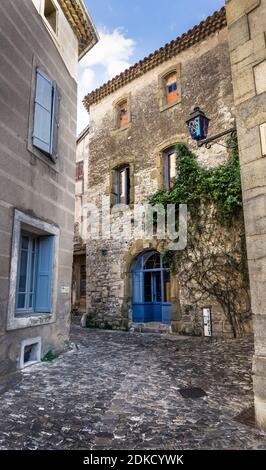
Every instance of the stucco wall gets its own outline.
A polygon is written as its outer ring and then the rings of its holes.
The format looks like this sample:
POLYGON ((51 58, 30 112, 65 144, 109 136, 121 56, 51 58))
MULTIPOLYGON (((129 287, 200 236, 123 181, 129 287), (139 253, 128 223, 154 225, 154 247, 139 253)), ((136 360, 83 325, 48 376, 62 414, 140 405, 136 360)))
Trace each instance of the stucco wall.
POLYGON ((58 9, 57 18, 57 33, 54 32, 44 16, 44 0, 32 0, 32 1, 41 17, 44 25, 48 33, 52 39, 60 54, 69 72, 74 79, 77 80, 78 64, 78 40, 59 5, 57 0, 53 0, 54 6, 58 9))
POLYGON ((42 337, 43 353, 50 349, 61 350, 68 337, 71 285, 72 251, 74 216, 74 183, 76 138, 76 82, 67 70, 65 65, 32 2, 27 0, 3 0, 0 5, 1 48, 0 89, 0 264, 0 373, 5 373, 17 367, 19 358, 21 341, 29 337, 42 337), (59 246, 57 296, 55 314, 55 322, 49 325, 39 326, 11 331, 6 331, 8 305, 12 234, 15 208, 58 226, 60 231, 59 246), (60 121, 58 151, 59 158, 56 164, 40 152, 31 150, 30 141, 36 65, 40 66, 58 85, 60 97, 60 121), (69 293, 61 293, 61 287, 69 287, 69 293))

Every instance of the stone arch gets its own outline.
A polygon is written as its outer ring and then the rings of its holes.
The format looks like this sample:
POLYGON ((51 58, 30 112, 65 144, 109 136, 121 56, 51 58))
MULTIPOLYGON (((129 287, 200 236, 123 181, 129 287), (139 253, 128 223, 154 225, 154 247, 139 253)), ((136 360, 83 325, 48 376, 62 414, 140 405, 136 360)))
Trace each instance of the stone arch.
MULTIPOLYGON (((132 297, 131 274, 131 270, 134 262, 138 256, 147 251, 153 250, 158 251, 162 256, 165 250, 165 245, 164 241, 159 241, 155 238, 148 240, 138 240, 133 243, 125 254, 122 260, 121 273, 122 279, 124 283, 124 296, 122 306, 123 317, 127 320, 129 328, 132 323, 132 297)), ((180 290, 178 276, 171 272, 170 278, 172 313, 172 319, 171 323, 172 331, 179 332, 181 327, 181 318, 180 295, 180 290)))

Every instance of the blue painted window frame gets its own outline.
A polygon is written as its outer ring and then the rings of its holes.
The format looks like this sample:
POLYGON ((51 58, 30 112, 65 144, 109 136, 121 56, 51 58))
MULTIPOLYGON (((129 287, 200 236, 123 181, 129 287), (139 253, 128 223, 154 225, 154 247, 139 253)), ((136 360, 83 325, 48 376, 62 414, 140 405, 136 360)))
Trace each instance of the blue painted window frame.
POLYGON ((38 251, 38 243, 36 238, 26 233, 22 233, 20 240, 19 258, 18 271, 17 283, 16 302, 16 309, 17 313, 33 312, 33 308, 35 300, 36 276, 37 263, 38 251), (27 254, 26 280, 25 291, 20 291, 19 287, 21 270, 22 266, 22 252, 27 254), (24 307, 19 307, 19 296, 23 296, 21 295, 25 296, 24 307), (22 246, 23 239, 28 239, 28 245, 27 249, 22 246), (31 282, 33 282, 32 289, 31 286, 31 282), (32 295, 31 301, 29 300, 32 295), (35 248, 33 249, 34 244, 35 248))
POLYGON ((22 231, 20 237, 20 243, 17 275, 16 296, 16 315, 40 313, 51 313, 52 305, 52 289, 54 257, 54 235, 40 236, 22 231), (26 282, 26 288, 25 292, 20 292, 19 286, 21 272, 22 252, 27 251, 26 282), (25 295, 25 301, 23 309, 19 307, 19 295, 25 295), (23 248, 22 245, 23 238, 28 238, 28 249, 23 248), (46 264, 46 270, 44 273, 41 263, 41 254, 45 256, 42 257, 46 264), (32 264, 32 256, 34 252, 34 267, 32 264), (33 252, 32 248, 35 243, 35 251, 33 252), (46 245, 45 251, 42 248, 46 245), (30 303, 30 296, 32 296, 32 299, 30 303), (32 280, 32 289, 30 288, 32 280))
POLYGON ((40 68, 36 68, 36 81, 34 105, 34 116, 32 138, 32 145, 48 156, 54 162, 56 162, 58 155, 57 151, 58 143, 59 115, 59 96, 56 82, 51 80, 40 68))

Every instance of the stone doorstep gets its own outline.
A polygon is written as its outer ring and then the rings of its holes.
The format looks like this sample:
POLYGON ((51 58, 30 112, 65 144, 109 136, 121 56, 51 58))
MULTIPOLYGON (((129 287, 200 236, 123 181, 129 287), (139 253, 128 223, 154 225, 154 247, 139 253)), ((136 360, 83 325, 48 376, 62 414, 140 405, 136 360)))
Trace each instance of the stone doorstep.
POLYGON ((149 333, 155 333, 159 334, 172 333, 172 330, 171 325, 168 325, 156 322, 151 322, 149 323, 132 323, 130 327, 130 331, 134 332, 149 333))

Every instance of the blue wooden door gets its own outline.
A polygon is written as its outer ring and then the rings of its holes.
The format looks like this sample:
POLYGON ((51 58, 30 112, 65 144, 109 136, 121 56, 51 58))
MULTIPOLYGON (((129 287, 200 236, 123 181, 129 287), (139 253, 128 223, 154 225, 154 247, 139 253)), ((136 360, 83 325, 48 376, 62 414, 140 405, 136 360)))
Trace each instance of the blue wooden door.
POLYGON ((156 322, 170 323, 171 319, 171 305, 166 295, 166 284, 169 277, 164 275, 166 271, 163 267, 163 263, 160 254, 156 252, 146 253, 137 259, 132 270, 132 295, 133 317, 133 322, 141 323, 156 322))

